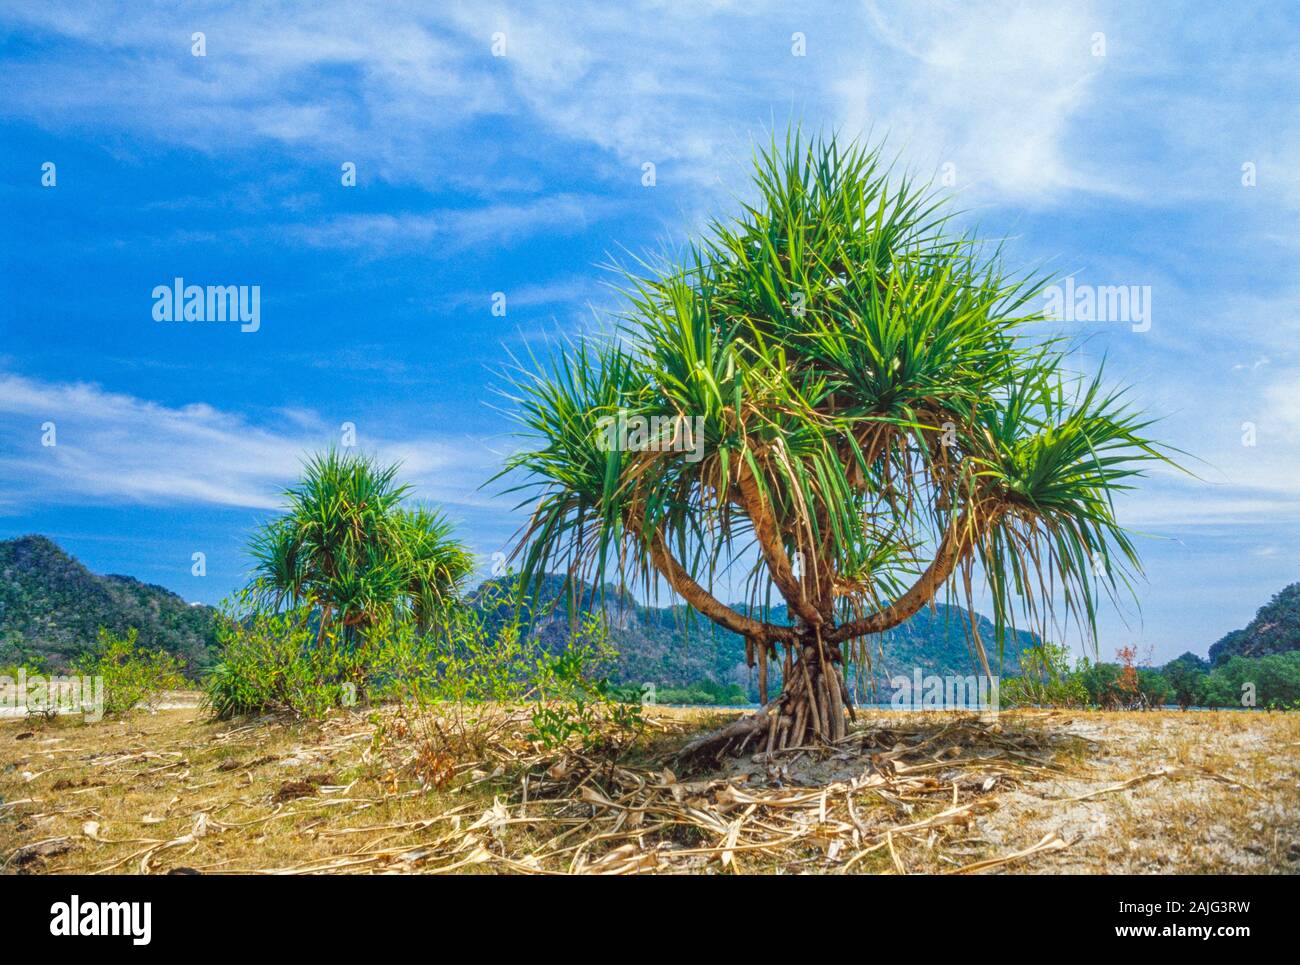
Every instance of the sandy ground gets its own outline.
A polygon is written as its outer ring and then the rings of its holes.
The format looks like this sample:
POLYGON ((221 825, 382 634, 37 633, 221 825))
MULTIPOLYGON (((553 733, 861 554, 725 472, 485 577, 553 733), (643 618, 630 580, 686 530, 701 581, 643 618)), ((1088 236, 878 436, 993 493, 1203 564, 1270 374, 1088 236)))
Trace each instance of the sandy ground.
MULTIPOLYGON (((1300 873, 1300 714, 1212 712, 1012 712, 971 725, 954 714, 864 713, 852 740, 831 755, 797 752, 774 764, 752 756, 726 760, 716 769, 674 777, 663 772, 664 754, 725 714, 655 708, 646 744, 616 772, 575 783, 572 797, 543 804, 544 777, 575 768, 574 760, 478 748, 479 759, 440 759, 400 714, 360 710, 317 724, 272 718, 230 723, 211 721, 191 706, 86 725, 73 719, 0 721, 0 873, 166 871, 181 866, 207 872, 529 871, 574 829, 603 832, 561 859, 558 870, 610 867, 628 871, 874 873, 1300 873), (698 821, 683 838, 681 815, 665 822, 666 832, 630 831, 628 797, 614 803, 620 780, 627 786, 664 781, 646 814, 675 800, 698 821), (747 847, 743 841, 779 824, 782 847, 747 847), (443 767, 454 779, 434 785, 412 779, 443 767)), ((516 729, 510 746, 524 746, 516 729)))
MULTIPOLYGON (((34 706, 39 707, 42 702, 51 702, 55 704, 59 715, 77 717, 82 715, 79 702, 82 696, 82 685, 64 680, 54 691, 52 702, 43 690, 34 706)), ((29 715, 27 696, 19 693, 16 684, 0 683, 0 719, 26 719, 29 715)), ((200 703, 200 694, 189 691, 166 691, 155 710, 171 710, 197 708, 200 703)))
POLYGON ((1051 832, 1070 842, 1070 847, 1039 856, 1033 870, 1069 873, 1097 872, 1143 874, 1210 873, 1300 873, 1300 714, 1165 711, 1149 713, 1084 713, 1043 715, 1042 724, 1087 741, 1087 752, 1070 774, 1019 787, 999 797, 1000 808, 980 821, 979 830, 995 847, 1022 847, 1051 832))

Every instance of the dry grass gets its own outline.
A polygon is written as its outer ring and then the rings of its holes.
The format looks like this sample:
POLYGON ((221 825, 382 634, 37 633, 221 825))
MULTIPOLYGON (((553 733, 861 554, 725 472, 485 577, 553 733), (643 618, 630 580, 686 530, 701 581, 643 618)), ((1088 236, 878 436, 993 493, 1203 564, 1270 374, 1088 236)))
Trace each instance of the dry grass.
POLYGON ((677 773, 669 753, 719 718, 703 712, 655 710, 645 735, 617 752, 539 752, 523 740, 527 715, 499 713, 490 743, 431 740, 430 722, 388 710, 340 715, 320 724, 268 719, 232 724, 208 721, 190 707, 84 725, 74 720, 0 722, 0 861, 5 872, 158 873, 178 869, 239 873, 382 872, 885 872, 1293 872, 1300 869, 1300 715, 1226 713, 1004 713, 994 722, 956 714, 871 713, 831 752, 791 751, 772 760, 742 757, 709 772, 677 773))
POLYGON ((1072 847, 1039 862, 1043 872, 1152 874, 1201 873, 1300 873, 1300 714, 1225 712, 1096 713, 1043 715, 1041 726, 1066 729, 1093 743, 1093 750, 1066 776, 1006 795, 998 812, 984 830, 992 846, 1011 847, 1034 834, 1055 833, 1075 840, 1072 847))

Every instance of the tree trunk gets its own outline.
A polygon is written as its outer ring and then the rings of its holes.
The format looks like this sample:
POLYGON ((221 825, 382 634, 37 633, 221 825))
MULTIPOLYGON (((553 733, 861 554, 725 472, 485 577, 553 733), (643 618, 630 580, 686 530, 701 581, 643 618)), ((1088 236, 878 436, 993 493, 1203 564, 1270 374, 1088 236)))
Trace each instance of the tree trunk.
MULTIPOLYGON (((791 645, 786 645, 785 666, 781 692, 757 711, 687 744, 677 756, 683 758, 718 759, 727 754, 761 752, 769 755, 796 748, 830 744, 843 738, 847 732, 846 714, 852 720, 854 713, 844 676, 842 654, 838 646, 825 643, 813 630, 791 645)), ((776 655, 775 648, 761 645, 754 647, 762 666, 760 673, 761 692, 766 690, 766 661, 776 655)))

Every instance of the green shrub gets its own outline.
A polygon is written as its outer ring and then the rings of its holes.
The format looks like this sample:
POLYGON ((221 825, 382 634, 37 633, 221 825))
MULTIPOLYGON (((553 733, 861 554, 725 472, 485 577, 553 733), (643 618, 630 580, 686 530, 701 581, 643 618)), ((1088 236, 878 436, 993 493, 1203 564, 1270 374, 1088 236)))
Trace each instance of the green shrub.
POLYGON ((48 673, 49 665, 47 657, 28 646, 14 633, 11 638, 0 644, 0 677, 7 676, 16 681, 20 671, 24 671, 29 676, 48 673))
POLYGON ((1162 669, 1162 673, 1169 683, 1172 693, 1172 699, 1185 709, 1194 705, 1204 703, 1205 686, 1207 677, 1207 662, 1194 654, 1188 652, 1166 664, 1162 669))
POLYGON ((1005 679, 1000 683, 999 702, 1009 706, 1080 707, 1088 703, 1089 695, 1080 676, 1070 670, 1069 650, 1063 646, 1045 642, 1025 649, 1020 656, 1021 676, 1005 679))
POLYGON ((0 677, 6 677, 16 681, 20 673, 24 673, 28 677, 45 674, 43 662, 34 663, 0 663, 0 677))
POLYGON ((185 687, 181 661, 169 654, 137 647, 138 630, 130 628, 125 635, 117 635, 105 628, 99 628, 96 647, 76 661, 77 671, 85 676, 103 678, 103 712, 108 715, 125 713, 143 704, 151 711, 156 709, 164 691, 185 687))
POLYGON ((598 720, 632 724, 638 713, 614 699, 603 674, 614 658, 603 621, 594 612, 585 617, 564 651, 553 655, 536 635, 529 633, 518 592, 502 593, 509 619, 491 624, 479 612, 458 603, 443 607, 422 631, 411 617, 396 613, 382 616, 363 629, 341 636, 329 627, 320 632, 315 612, 304 608, 239 617, 233 607, 249 604, 247 595, 223 609, 218 630, 222 659, 205 680, 205 703, 219 719, 281 709, 306 718, 323 718, 331 709, 363 701, 395 700, 406 705, 417 715, 436 711, 442 741, 465 753, 488 742, 504 709, 534 703, 533 738, 549 747, 578 736, 586 743, 595 740, 598 720))
POLYGON ((1155 708, 1167 704, 1174 696, 1174 690, 1161 671, 1150 668, 1139 668, 1130 664, 1100 663, 1093 664, 1085 658, 1079 662, 1077 674, 1087 691, 1089 704, 1104 710, 1134 710, 1155 708))
POLYGON ((738 684, 725 685, 709 680, 702 680, 683 687, 656 687, 654 693, 654 703, 668 705, 711 706, 742 705, 749 703, 749 699, 745 689, 738 684))
POLYGON ((480 612, 463 606, 445 610, 426 650, 417 654, 404 646, 379 648, 377 692, 403 701, 426 714, 426 723, 438 732, 435 742, 455 753, 473 753, 508 723, 515 708, 531 704, 531 729, 525 738, 550 749, 575 739, 589 750, 604 742, 610 724, 620 733, 641 727, 639 702, 622 700, 609 684, 605 673, 616 655, 609 644, 607 627, 598 612, 588 612, 573 629, 565 649, 553 654, 529 627, 553 615, 550 611, 533 618, 518 589, 499 591, 480 612), (503 620, 485 614, 507 614, 503 620))
POLYGON ((217 636, 221 659, 204 680, 205 705, 220 719, 284 709, 305 718, 321 719, 333 708, 350 705, 364 697, 378 660, 374 651, 382 637, 376 634, 359 635, 353 643, 345 643, 332 628, 321 633, 306 607, 278 613, 258 613, 239 619, 227 609, 218 617, 217 636))
POLYGON ((207 706, 220 720, 278 709, 288 709, 306 716, 317 716, 328 699, 321 691, 321 681, 312 679, 308 656, 314 635, 306 624, 305 613, 292 612, 275 614, 257 614, 241 621, 225 611, 218 618, 217 638, 221 657, 204 681, 204 698, 207 706))
POLYGON ((1174 700, 1175 692, 1170 682, 1161 670, 1149 668, 1139 668, 1138 673, 1138 687, 1146 706, 1150 708, 1158 708, 1166 706, 1174 700))
POLYGON ((537 666, 537 704, 532 715, 532 730, 526 737, 549 750, 562 746, 576 737, 584 748, 590 750, 605 744, 608 734, 606 725, 612 724, 617 734, 639 729, 643 723, 639 703, 626 702, 616 698, 606 678, 593 676, 589 666, 607 642, 607 629, 593 616, 581 628, 574 643, 561 654, 544 656, 537 666))

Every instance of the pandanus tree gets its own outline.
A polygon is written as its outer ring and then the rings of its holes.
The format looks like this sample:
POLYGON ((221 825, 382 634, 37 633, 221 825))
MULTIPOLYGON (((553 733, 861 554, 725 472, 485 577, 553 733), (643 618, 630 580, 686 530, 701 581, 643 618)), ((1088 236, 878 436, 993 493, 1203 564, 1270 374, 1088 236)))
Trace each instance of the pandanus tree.
MULTIPOLYGON (((526 579, 560 568, 579 580, 671 588, 708 620, 745 637, 751 667, 757 665, 762 708, 696 747, 790 747, 842 737, 853 711, 844 671, 847 662, 866 659, 867 642, 944 595, 991 606, 998 642, 1017 623, 1094 628, 1099 599, 1130 585, 1140 563, 1110 500, 1163 453, 1143 435, 1146 424, 1101 380, 1067 372, 1064 345, 1026 329, 1041 319, 1042 278, 1008 272, 1000 249, 954 231, 946 200, 885 165, 878 149, 801 138, 797 132, 757 154, 753 199, 732 222, 714 221, 680 261, 626 272, 628 303, 613 339, 583 340, 519 370, 511 380, 526 443, 508 463, 533 510, 516 550, 526 579), (719 599, 718 582, 742 587, 749 602, 733 607, 719 599), (769 664, 782 676, 779 694, 767 694, 769 664), (773 619, 772 599, 784 604, 790 619, 773 619)), ((973 651, 990 668, 972 619, 973 651)))
POLYGON ((383 466, 371 457, 331 450, 307 459, 300 483, 286 491, 287 511, 264 526, 252 541, 255 567, 251 588, 259 603, 270 608, 304 606, 319 616, 321 635, 331 624, 340 628, 345 641, 385 616, 409 617, 426 628, 473 569, 472 554, 455 538, 451 524, 440 513, 403 505, 410 488, 396 483, 397 465, 383 466))

